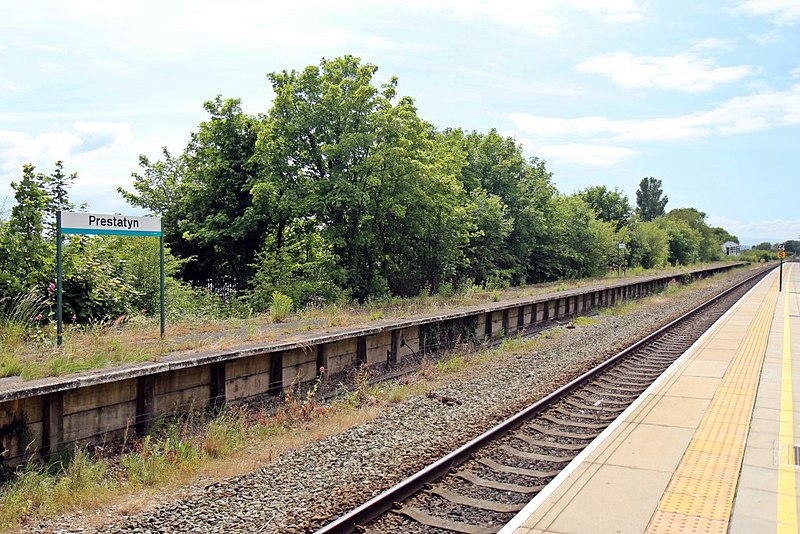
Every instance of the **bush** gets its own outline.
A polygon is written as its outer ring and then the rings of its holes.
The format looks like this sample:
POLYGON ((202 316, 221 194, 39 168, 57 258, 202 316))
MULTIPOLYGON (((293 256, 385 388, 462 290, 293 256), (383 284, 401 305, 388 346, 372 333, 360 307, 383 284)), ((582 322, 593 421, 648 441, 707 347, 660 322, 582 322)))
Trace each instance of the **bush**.
POLYGON ((272 293, 272 302, 270 306, 270 320, 273 322, 281 322, 287 318, 292 311, 293 301, 291 297, 284 295, 277 291, 272 293))

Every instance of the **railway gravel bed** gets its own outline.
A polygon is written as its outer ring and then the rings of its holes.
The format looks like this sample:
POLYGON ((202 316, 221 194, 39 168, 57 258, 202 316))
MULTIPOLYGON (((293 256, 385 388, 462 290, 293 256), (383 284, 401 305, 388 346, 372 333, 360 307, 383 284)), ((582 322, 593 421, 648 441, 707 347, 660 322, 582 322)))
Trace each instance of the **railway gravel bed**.
POLYGON ((656 297, 624 315, 597 315, 595 323, 575 328, 558 328, 560 334, 543 340, 532 352, 499 356, 484 364, 453 375, 449 384, 426 396, 413 396, 396 405, 390 406, 376 419, 280 456, 272 463, 249 474, 206 486, 186 488, 179 496, 164 496, 148 510, 120 521, 112 509, 108 514, 109 522, 100 527, 86 525, 79 514, 42 522, 31 529, 36 532, 276 532, 295 533, 312 531, 372 497, 582 373, 609 356, 750 274, 747 270, 740 269, 716 278, 716 284, 691 288, 678 298, 656 297))

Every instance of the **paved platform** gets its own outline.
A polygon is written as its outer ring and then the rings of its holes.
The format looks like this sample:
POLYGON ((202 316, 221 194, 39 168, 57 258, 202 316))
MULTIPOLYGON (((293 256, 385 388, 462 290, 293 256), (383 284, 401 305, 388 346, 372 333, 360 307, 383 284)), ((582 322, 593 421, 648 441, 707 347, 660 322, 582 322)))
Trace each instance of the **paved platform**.
POLYGON ((800 441, 800 331, 800 263, 784 264, 783 291, 779 292, 778 271, 773 271, 734 306, 655 383, 500 532, 504 534, 701 533, 798 533, 800 441))

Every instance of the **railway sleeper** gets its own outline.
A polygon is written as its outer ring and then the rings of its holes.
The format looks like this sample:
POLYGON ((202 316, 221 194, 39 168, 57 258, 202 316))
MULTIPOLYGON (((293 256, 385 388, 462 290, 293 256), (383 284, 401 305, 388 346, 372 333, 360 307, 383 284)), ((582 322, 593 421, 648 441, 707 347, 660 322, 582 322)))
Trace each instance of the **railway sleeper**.
POLYGON ((573 399, 564 399, 564 402, 578 409, 583 410, 590 411, 607 412, 611 414, 618 414, 622 412, 626 407, 621 406, 615 407, 595 405, 591 405, 580 403, 573 399))
POLYGON ((517 449, 508 445, 501 445, 499 449, 513 456, 523 459, 556 463, 569 463, 574 457, 574 455, 564 456, 559 456, 537 453, 531 453, 517 449))
POLYGON ((415 507, 404 507, 396 512, 410 518, 419 523, 429 527, 443 529, 464 534, 493 534, 499 531, 502 525, 491 527, 483 527, 475 526, 431 515, 415 507))
POLYGON ((554 407, 553 411, 569 417, 572 417, 582 419, 586 419, 594 421, 604 421, 608 423, 617 418, 617 414, 607 415, 599 415, 595 413, 585 413, 574 411, 561 407, 554 407))
POLYGON ((548 428, 535 424, 531 426, 536 430, 545 435, 556 437, 571 438, 569 439, 589 440, 593 439, 600 433, 578 433, 562 431, 548 428))
MULTIPOLYGON (((609 406, 622 408, 623 410, 631 404, 632 400, 627 402, 610 400, 606 398, 599 398, 599 399, 590 397, 586 392, 574 392, 575 397, 590 403, 596 403, 595 406, 609 406)), ((607 397, 607 395, 592 393, 596 397, 607 397)))
POLYGON ((466 470, 454 473, 456 476, 477 486, 488 488, 500 491, 504 491, 528 494, 536 493, 545 488, 546 484, 539 484, 532 486, 526 486, 496 481, 480 477, 471 471, 466 470))
POLYGON ((498 502, 490 500, 468 497, 444 488, 431 488, 428 493, 436 495, 454 504, 502 513, 515 513, 521 510, 526 503, 511 504, 498 502))
POLYGON ((530 445, 545 448, 550 448, 568 451, 579 451, 585 448, 586 444, 569 444, 557 442, 551 442, 537 439, 524 433, 516 432, 512 437, 516 438, 530 445))
POLYGON ((542 471, 540 470, 534 470, 505 465, 488 458, 476 458, 475 461, 496 472, 501 473, 520 475, 541 479, 548 479, 556 476, 561 470, 542 471))
POLYGON ((603 397, 609 397, 613 399, 627 399, 630 403, 641 393, 616 393, 612 391, 608 391, 592 386, 585 386, 583 390, 596 395, 603 397))
POLYGON ((586 423, 567 420, 556 417, 549 415, 544 415, 540 417, 544 420, 563 426, 588 429, 595 430, 601 430, 607 427, 609 425, 605 423, 594 424, 596 423, 586 423))
POLYGON ((596 379, 588 385, 599 387, 605 390, 610 390, 608 391, 624 394, 638 395, 646 388, 641 385, 636 385, 633 387, 628 387, 622 384, 605 380, 601 381, 596 379))

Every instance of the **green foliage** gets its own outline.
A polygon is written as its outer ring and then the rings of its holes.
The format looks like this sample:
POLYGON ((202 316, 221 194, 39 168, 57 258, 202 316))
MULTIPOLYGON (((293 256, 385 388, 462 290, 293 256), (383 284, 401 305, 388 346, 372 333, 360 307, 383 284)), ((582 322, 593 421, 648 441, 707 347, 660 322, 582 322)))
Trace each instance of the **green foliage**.
POLYGON ((285 230, 282 246, 278 246, 273 236, 268 236, 263 249, 257 256, 257 266, 249 301, 255 310, 265 310, 270 306, 274 292, 279 291, 288 296, 299 305, 310 303, 319 304, 333 302, 341 298, 343 292, 340 288, 344 278, 343 273, 338 266, 330 244, 312 222, 296 220, 285 230))
POLYGON ((617 231, 626 225, 632 214, 632 210, 627 196, 621 191, 616 188, 613 190, 608 190, 604 185, 588 187, 577 194, 591 207, 599 219, 614 224, 617 231))
POLYGON ((636 193, 637 212, 643 221, 648 222, 664 215, 664 210, 669 198, 663 194, 661 181, 653 177, 645 177, 640 181, 639 188, 636 193))
POLYGON ((37 287, 43 288, 54 272, 54 246, 46 240, 44 234, 44 221, 46 210, 50 202, 45 185, 44 176, 35 173, 34 165, 24 165, 21 182, 12 182, 10 186, 14 189, 16 203, 12 208, 8 222, 2 225, 0 236, 0 248, 3 252, 0 256, 0 296, 13 296, 21 292, 27 292, 37 287))
MULTIPOLYGON (((49 314, 49 301, 40 295, 38 291, 32 291, 27 293, 19 293, 12 297, 6 297, 0 300, 0 346, 8 347, 18 342, 38 338, 41 334, 40 326, 49 314)), ((11 363, 5 361, 6 356, 4 354, 4 362, 0 366, 6 367, 6 363, 11 363)))
POLYGON ((789 240, 784 243, 784 249, 787 254, 800 255, 800 241, 796 240, 789 240))
POLYGON ((699 234, 699 242, 697 248, 697 258, 701 261, 705 262, 714 261, 720 259, 722 255, 722 250, 721 246, 724 241, 720 240, 724 233, 724 237, 735 237, 720 229, 713 229, 706 224, 706 214, 694 208, 682 208, 672 210, 667 214, 667 218, 673 220, 681 221, 685 223, 693 230, 699 234))
POLYGON ((661 267, 666 265, 669 255, 669 234, 656 222, 641 222, 634 224, 630 231, 630 240, 627 251, 630 255, 632 265, 639 265, 647 269, 661 267))
POLYGON ((748 250, 742 251, 736 259, 741 261, 745 261, 755 263, 773 261, 777 259, 776 253, 769 250, 759 249, 754 248, 748 250))
POLYGON ((673 218, 660 218, 656 221, 666 232, 669 237, 669 262, 674 265, 686 265, 700 260, 700 248, 702 241, 702 236, 700 232, 692 228, 689 224, 682 220, 673 218))
POLYGON ((292 310, 293 302, 291 297, 284 295, 277 291, 274 291, 272 297, 272 301, 270 305, 270 320, 273 322, 281 322, 288 317, 292 310))

